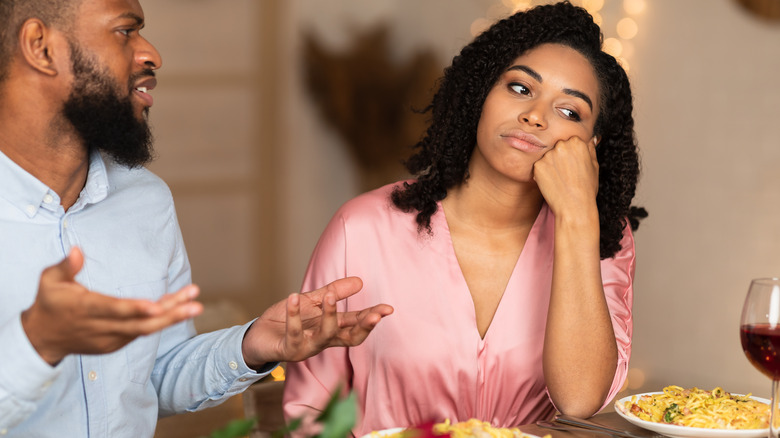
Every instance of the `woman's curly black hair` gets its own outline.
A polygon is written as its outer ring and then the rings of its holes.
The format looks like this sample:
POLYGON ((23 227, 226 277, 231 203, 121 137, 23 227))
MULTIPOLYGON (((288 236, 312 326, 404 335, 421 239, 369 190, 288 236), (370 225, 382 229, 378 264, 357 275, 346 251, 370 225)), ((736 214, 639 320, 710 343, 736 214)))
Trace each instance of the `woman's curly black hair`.
POLYGON ((601 108, 593 131, 600 139, 596 150, 599 167, 599 188, 597 199, 600 223, 600 255, 602 259, 612 257, 621 248, 620 241, 627 223, 636 230, 640 218, 648 216, 643 208, 631 207, 639 174, 639 160, 634 132, 633 107, 630 85, 625 71, 612 56, 602 51, 602 33, 588 12, 567 2, 561 3, 540 6, 513 15, 498 22, 477 37, 454 58, 451 66, 446 69, 431 103, 425 110, 433 113, 431 123, 424 136, 414 147, 419 150, 404 164, 417 179, 395 189, 391 196, 394 206, 405 212, 417 211, 416 220, 421 232, 424 228, 431 232, 430 218, 438 210, 437 202, 445 198, 448 190, 464 182, 468 177, 468 164, 476 143, 477 128, 484 102, 490 90, 515 59, 531 49, 546 43, 561 44, 575 49, 591 62, 599 82, 601 108))

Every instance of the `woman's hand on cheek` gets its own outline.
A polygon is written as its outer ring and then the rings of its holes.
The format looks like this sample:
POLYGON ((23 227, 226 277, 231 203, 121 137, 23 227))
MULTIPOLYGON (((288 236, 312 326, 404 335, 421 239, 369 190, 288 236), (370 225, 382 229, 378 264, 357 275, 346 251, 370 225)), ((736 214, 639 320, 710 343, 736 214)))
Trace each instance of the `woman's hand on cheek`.
POLYGON ((596 141, 595 137, 586 143, 580 137, 572 137, 567 140, 561 140, 539 160, 534 165, 533 176, 545 200, 556 216, 571 211, 577 214, 584 213, 589 208, 596 208, 596 197, 598 190, 598 177, 599 167, 596 155, 596 141))

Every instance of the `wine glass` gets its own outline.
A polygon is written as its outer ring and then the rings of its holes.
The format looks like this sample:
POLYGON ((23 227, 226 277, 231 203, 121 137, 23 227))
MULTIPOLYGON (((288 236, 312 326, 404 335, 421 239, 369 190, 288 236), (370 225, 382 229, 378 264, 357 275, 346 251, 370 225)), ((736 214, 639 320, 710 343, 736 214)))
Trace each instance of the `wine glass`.
POLYGON ((779 429, 778 404, 780 397, 780 278, 762 278, 752 280, 743 308, 741 317, 740 336, 743 350, 749 361, 761 372, 772 379, 769 438, 779 438, 779 429))

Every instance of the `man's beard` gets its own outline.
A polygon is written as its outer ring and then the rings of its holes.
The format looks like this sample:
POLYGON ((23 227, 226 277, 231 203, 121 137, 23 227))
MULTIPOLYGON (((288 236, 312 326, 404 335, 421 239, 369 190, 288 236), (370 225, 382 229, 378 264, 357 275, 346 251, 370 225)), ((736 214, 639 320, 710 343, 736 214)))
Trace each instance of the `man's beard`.
MULTIPOLYGON (((148 123, 144 120, 139 120, 135 115, 131 99, 136 79, 146 75, 155 76, 150 69, 131 76, 128 86, 128 94, 125 98, 119 95, 119 86, 105 69, 101 69, 97 62, 86 55, 74 41, 70 45, 74 84, 71 92, 63 107, 63 114, 81 138, 88 151, 98 150, 107 153, 116 163, 131 168, 142 166, 153 159, 152 135, 148 123)), ((146 108, 143 115, 149 112, 146 108)))

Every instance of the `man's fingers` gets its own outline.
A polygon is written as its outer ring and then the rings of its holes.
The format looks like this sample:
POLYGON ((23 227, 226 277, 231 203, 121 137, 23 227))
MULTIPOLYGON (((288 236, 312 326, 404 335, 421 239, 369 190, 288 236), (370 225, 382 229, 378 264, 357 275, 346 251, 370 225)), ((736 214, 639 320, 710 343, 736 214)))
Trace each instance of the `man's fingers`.
POLYGON ((320 324, 319 336, 326 339, 331 338, 336 332, 339 325, 336 307, 337 300, 335 294, 336 293, 329 292, 324 297, 322 305, 322 312, 323 312, 320 324))
POLYGON ((307 293, 305 295, 315 302, 322 302, 326 293, 334 293, 337 301, 339 301, 352 295, 358 292, 362 289, 363 284, 361 279, 357 277, 348 277, 336 280, 321 288, 307 293))
POLYGON ((163 313, 154 316, 121 320, 109 320, 114 332, 126 336, 135 337, 154 333, 181 322, 189 319, 201 313, 203 308, 201 303, 195 302, 189 302, 177 307, 167 310, 163 313))
POLYGON ((180 292, 181 296, 168 299, 164 308, 161 303, 138 299, 125 299, 108 296, 92 292, 88 292, 84 295, 82 305, 86 312, 88 317, 99 319, 106 319, 136 321, 158 317, 165 319, 175 318, 181 320, 194 317, 202 312, 202 304, 183 298, 187 296, 187 292, 180 292))
POLYGON ((368 335, 384 317, 392 314, 394 310, 391 306, 385 304, 381 304, 359 311, 339 313, 340 325, 339 341, 345 346, 353 346, 358 345, 364 341, 368 335))
POLYGON ((132 338, 139 336, 151 334, 178 323, 194 317, 201 313, 203 309, 202 304, 197 302, 187 302, 152 315, 144 310, 146 304, 155 305, 155 303, 138 300, 126 300, 103 296, 94 298, 90 304, 90 314, 88 315, 91 320, 89 323, 96 332, 100 332, 106 335, 116 335, 132 338))
POLYGON ((192 284, 184 287, 175 293, 171 294, 167 294, 157 301, 158 306, 154 307, 152 310, 156 312, 160 312, 171 309, 179 305, 192 301, 199 295, 200 291, 196 285, 192 284))
POLYGON ((155 308, 157 304, 147 300, 125 299, 108 296, 93 292, 87 292, 84 296, 81 304, 85 311, 88 317, 106 319, 126 319, 146 317, 155 313, 159 313, 155 308))
POLYGON ((386 304, 380 304, 359 311, 343 312, 338 314, 340 322, 340 327, 348 327, 363 324, 369 316, 374 325, 378 323, 381 319, 393 313, 395 309, 391 306, 386 304), (376 319, 375 317, 370 315, 377 315, 376 319))
POLYGON ((291 349, 295 349, 301 344, 303 331, 300 313, 300 302, 301 296, 298 294, 291 294, 287 300, 286 336, 286 342, 291 349))

